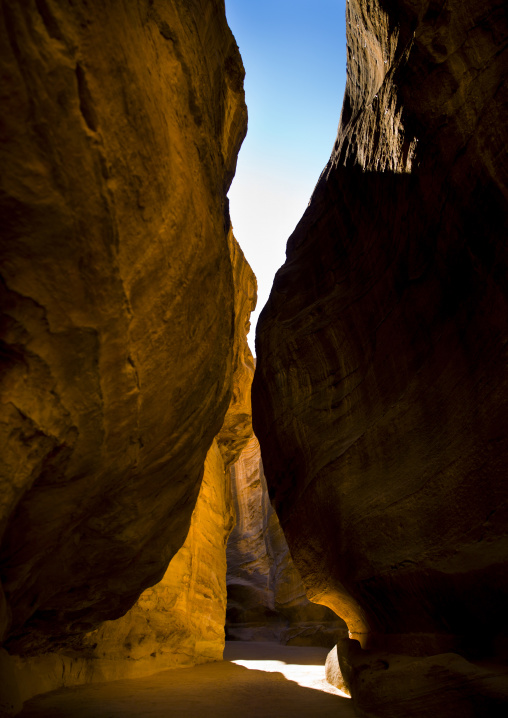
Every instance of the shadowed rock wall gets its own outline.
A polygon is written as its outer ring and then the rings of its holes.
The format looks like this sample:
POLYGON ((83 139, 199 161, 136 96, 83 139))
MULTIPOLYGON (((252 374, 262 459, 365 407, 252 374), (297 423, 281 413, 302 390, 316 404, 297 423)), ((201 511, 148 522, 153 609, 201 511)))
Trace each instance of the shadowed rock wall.
POLYGON ((506 650, 508 581, 508 492, 506 483, 508 407, 507 163, 506 6, 494 0, 390 1, 350 0, 347 4, 348 79, 336 145, 301 221, 288 242, 286 263, 279 272, 257 328, 257 367, 253 390, 254 431, 259 438, 270 495, 309 596, 334 608, 362 644, 418 655, 454 650, 469 656, 493 656, 506 650))
POLYGON ((227 599, 226 634, 229 639, 240 640, 277 641, 287 645, 332 646, 346 631, 345 623, 326 607, 311 603, 307 598, 300 576, 294 565, 279 522, 269 500, 258 440, 253 436, 230 471, 232 496, 236 521, 227 545, 227 599))
POLYGON ((236 324, 248 322, 235 311, 235 281, 243 260, 236 262, 226 197, 246 128, 242 63, 220 1, 109 1, 104 3, 3 0, 0 14, 2 93, 0 210, 3 222, 0 254, 2 323, 1 427, 1 536, 0 571, 5 599, 1 604, 0 625, 9 652, 26 655, 80 647, 82 635, 125 613, 145 589, 159 581, 187 536, 209 446, 221 428, 232 395, 234 367, 247 361, 234 342, 236 324))

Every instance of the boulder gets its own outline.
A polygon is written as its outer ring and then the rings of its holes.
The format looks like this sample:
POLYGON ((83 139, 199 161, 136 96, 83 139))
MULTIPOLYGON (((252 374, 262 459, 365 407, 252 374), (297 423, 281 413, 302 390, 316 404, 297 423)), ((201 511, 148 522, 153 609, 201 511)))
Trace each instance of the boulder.
POLYGON ((356 714, 365 718, 425 718, 431 714, 444 718, 459 716, 466 718, 501 718, 505 716, 508 699, 508 668, 504 665, 475 664, 454 653, 450 653, 421 657, 413 657, 377 651, 362 650, 358 641, 346 639, 339 642, 328 655, 325 668, 328 681, 347 694, 352 695, 356 714))

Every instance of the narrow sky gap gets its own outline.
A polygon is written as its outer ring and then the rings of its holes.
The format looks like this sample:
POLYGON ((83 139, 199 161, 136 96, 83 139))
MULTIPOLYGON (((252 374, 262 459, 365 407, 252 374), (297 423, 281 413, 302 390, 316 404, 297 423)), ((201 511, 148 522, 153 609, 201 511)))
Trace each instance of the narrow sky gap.
POLYGON ((258 279, 258 306, 252 316, 249 343, 253 352, 255 327, 259 313, 268 298, 275 273, 284 262, 286 242, 304 212, 318 178, 332 151, 342 104, 346 75, 345 0, 226 0, 226 11, 228 22, 239 46, 246 71, 245 87, 249 118, 248 132, 239 156, 237 172, 229 194, 231 214, 234 232, 258 279))

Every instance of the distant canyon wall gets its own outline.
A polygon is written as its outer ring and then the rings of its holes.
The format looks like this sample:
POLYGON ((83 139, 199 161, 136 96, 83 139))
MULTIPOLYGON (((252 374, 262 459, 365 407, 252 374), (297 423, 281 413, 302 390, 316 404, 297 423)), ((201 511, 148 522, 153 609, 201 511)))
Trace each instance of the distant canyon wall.
POLYGON ((257 438, 253 436, 231 469, 231 489, 236 521, 227 545, 227 601, 226 634, 229 639, 238 640, 276 641, 289 645, 333 646, 339 637, 347 635, 345 623, 328 608, 308 601, 299 573, 294 565, 279 522, 270 502, 257 438))
MULTIPOLYGON (((186 572, 180 550, 189 534, 195 543, 181 550, 195 557, 200 550, 191 522, 208 454, 204 502, 215 502, 217 524, 213 539, 223 550, 230 523, 225 471, 250 437, 250 384, 254 365, 244 338, 256 294, 256 281, 232 235, 226 196, 247 125, 242 62, 220 0, 107 2, 103 3, 4 0, 0 14, 2 97, 0 209, 3 221, 0 251, 1 338, 0 595, 0 633, 8 653, 24 657, 83 651, 83 637, 125 614, 140 597, 154 596, 172 558, 186 572)), ((203 655, 218 654, 219 629, 203 655)), ((202 648, 194 646, 187 655, 198 660, 202 648)), ((216 581, 225 582, 223 564, 216 581)))
POLYGON ((507 15, 505 6, 493 0, 394 0, 349 0, 347 7, 347 83, 337 141, 308 208, 287 244, 287 255, 259 321, 256 340, 257 366, 253 389, 254 431, 259 438, 268 487, 293 557, 310 597, 328 605, 345 619, 353 636, 364 646, 418 657, 452 651, 468 657, 502 657, 508 648, 508 492, 505 472, 508 458, 508 294, 507 219, 508 215, 507 114, 507 15))

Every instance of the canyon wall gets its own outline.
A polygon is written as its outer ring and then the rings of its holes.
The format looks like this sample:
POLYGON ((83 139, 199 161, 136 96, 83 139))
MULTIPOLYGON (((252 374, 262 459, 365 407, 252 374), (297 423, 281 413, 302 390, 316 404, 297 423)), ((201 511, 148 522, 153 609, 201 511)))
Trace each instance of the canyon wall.
POLYGON ((226 633, 229 640, 275 641, 288 645, 333 646, 347 631, 344 622, 326 607, 312 603, 308 600, 299 574, 294 565, 279 522, 270 502, 257 438, 253 436, 230 471, 232 497, 236 520, 227 545, 227 600, 226 633))
POLYGON ((228 237, 231 256, 235 289, 235 332, 233 348, 233 363, 232 396, 221 430, 213 441, 205 459, 203 479, 185 543, 172 559, 161 581, 144 591, 131 609, 121 618, 105 622, 78 640, 75 636, 72 647, 31 656, 14 656, 11 668, 20 703, 33 695, 64 686, 148 675, 156 671, 220 660, 224 651, 226 607, 226 544, 235 519, 229 471, 252 435, 250 391, 254 370, 254 361, 246 339, 250 324, 249 317, 256 303, 256 279, 231 231, 228 237))
POLYGON ((202 484, 185 543, 171 561, 161 581, 143 592, 133 607, 121 618, 105 622, 98 628, 86 634, 72 650, 63 650, 26 657, 15 656, 11 659, 13 680, 17 688, 17 701, 21 703, 34 695, 66 686, 149 675, 157 671, 223 659, 226 600, 225 578, 226 572, 225 543, 233 522, 229 485, 225 480, 222 458, 215 440, 206 457, 202 484))
MULTIPOLYGON (((247 123, 243 86, 244 69, 220 0, 154 0, 58 3, 51 0, 3 1, 0 16, 2 94, 0 211, 3 223, 0 250, 1 362, 0 636, 8 653, 25 657, 82 650, 84 636, 126 613, 144 591, 160 581, 187 537, 207 457, 223 481, 216 498, 218 508, 225 499, 224 471, 251 435, 249 385, 254 367, 245 342, 248 314, 255 299, 255 280, 232 235, 226 197, 247 123)), ((219 533, 222 547, 229 529, 228 509, 221 510, 219 533)))
MULTIPOLYGON (((257 366, 253 389, 254 430, 259 439, 270 494, 308 595, 334 609, 365 648, 422 658, 451 651, 472 659, 506 656, 508 644, 508 485, 506 481, 508 408, 507 159, 507 15, 505 5, 494 0, 349 0, 347 7, 348 77, 337 141, 303 217, 288 242, 286 262, 276 275, 272 293, 259 321, 256 340, 257 366)), ((384 715, 378 706, 385 699, 386 715, 420 715, 415 707, 397 708, 393 687, 404 693, 410 684, 399 676, 385 696, 362 700, 361 682, 356 680, 354 698, 364 715, 384 715)), ((377 686, 388 685, 390 661, 377 661, 377 686)))

